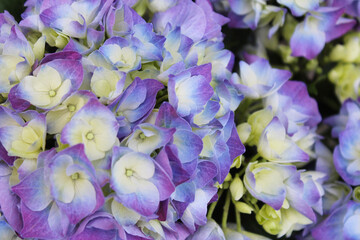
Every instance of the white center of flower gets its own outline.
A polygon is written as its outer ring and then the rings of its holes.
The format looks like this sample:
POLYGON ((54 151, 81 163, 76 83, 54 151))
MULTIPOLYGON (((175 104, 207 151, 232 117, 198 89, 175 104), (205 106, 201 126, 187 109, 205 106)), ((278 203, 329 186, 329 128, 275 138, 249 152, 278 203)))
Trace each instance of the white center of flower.
POLYGON ((70 112, 74 112, 76 110, 76 106, 72 104, 69 104, 67 107, 70 112))
POLYGON ((129 169, 126 169, 125 174, 127 177, 131 177, 133 174, 133 170, 129 169))
POLYGON ((94 134, 92 132, 88 132, 86 135, 86 138, 89 140, 93 140, 94 138, 94 134))
POLYGON ((144 133, 142 131, 139 135, 139 138, 142 140, 144 140, 146 137, 144 133))
POLYGON ((77 173, 72 174, 71 177, 72 180, 76 180, 79 179, 80 175, 80 174, 76 172, 77 173))
POLYGON ((52 97, 56 96, 56 91, 52 90, 51 89, 48 93, 50 97, 52 97))

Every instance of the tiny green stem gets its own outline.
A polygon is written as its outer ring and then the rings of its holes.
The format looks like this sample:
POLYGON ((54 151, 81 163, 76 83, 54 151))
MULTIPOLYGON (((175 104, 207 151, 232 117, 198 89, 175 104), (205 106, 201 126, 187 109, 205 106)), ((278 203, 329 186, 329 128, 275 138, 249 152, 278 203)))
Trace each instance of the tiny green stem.
POLYGON ((166 100, 168 100, 168 95, 167 94, 161 97, 157 100, 157 103, 161 103, 166 100))
POLYGON ((259 208, 257 204, 256 203, 254 204, 253 205, 255 209, 254 208, 255 213, 258 213, 260 209, 259 208))
MULTIPOLYGON (((235 206, 235 213, 236 220, 236 224, 237 230, 239 232, 241 232, 241 220, 240 213, 236 208, 235 206)), ((235 205, 235 203, 236 203, 234 199, 232 197, 232 203, 235 205)))
POLYGON ((211 219, 212 217, 212 215, 215 209, 218 202, 222 195, 224 190, 222 189, 220 189, 218 193, 218 201, 213 202, 210 206, 209 209, 207 216, 208 219, 211 219))
POLYGON ((249 162, 253 162, 257 160, 259 160, 257 159, 261 156, 260 155, 258 152, 256 155, 251 158, 249 162))
POLYGON ((223 208, 222 227, 224 229, 228 228, 227 227, 227 222, 229 210, 231 197, 230 191, 228 191, 226 196, 225 203, 224 207, 223 208))
POLYGON ((236 223, 237 231, 240 232, 241 232, 241 221, 240 214, 235 208, 236 223))
POLYGON ((257 111, 258 110, 262 109, 263 107, 263 103, 261 102, 256 104, 255 104, 248 107, 248 112, 252 113, 257 111))

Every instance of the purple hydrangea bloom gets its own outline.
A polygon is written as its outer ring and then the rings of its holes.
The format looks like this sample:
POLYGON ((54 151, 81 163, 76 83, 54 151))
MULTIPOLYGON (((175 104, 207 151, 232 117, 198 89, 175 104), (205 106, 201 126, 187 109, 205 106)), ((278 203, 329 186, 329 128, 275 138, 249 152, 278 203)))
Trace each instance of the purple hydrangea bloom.
POLYGON ((359 129, 360 126, 358 124, 352 127, 348 127, 343 131, 339 135, 339 145, 335 148, 333 158, 334 156, 334 164, 336 169, 339 174, 348 184, 355 185, 360 185, 360 169, 358 166, 360 162, 360 157, 357 150, 359 145, 360 140, 357 133, 355 134, 359 129))
POLYGON ((117 141, 116 135, 119 128, 119 125, 114 115, 110 110, 95 99, 91 99, 73 116, 69 123, 66 124, 61 133, 61 141, 72 146, 83 142, 85 148, 85 152, 90 161, 101 159, 105 157, 106 152, 110 151, 117 141))
POLYGON ((278 90, 285 82, 289 80, 291 76, 291 72, 285 70, 275 69, 271 67, 268 60, 264 59, 260 59, 248 65, 245 61, 240 61, 240 76, 233 74, 231 81, 238 90, 247 97, 256 99, 265 97, 270 95, 278 90))
POLYGON ((213 94, 213 89, 210 84, 211 80, 211 76, 210 74, 211 68, 211 64, 207 64, 196 67, 191 68, 178 74, 174 76, 170 76, 169 83, 168 82, 169 100, 170 104, 174 106, 180 116, 184 117, 193 115, 202 111, 205 105, 210 98, 213 94))
POLYGON ((244 183, 249 192, 258 199, 268 204, 276 210, 280 210, 286 199, 286 205, 289 205, 297 211, 313 221, 317 220, 312 209, 305 200, 307 198, 306 194, 307 189, 304 190, 304 184, 300 177, 300 171, 299 173, 294 165, 284 165, 266 162, 264 163, 258 163, 254 162, 249 164, 246 170, 244 181, 244 183), (270 178, 274 180, 271 182, 267 181, 270 178))
POLYGON ((88 215, 94 212, 102 206, 104 202, 104 197, 95 177, 95 171, 85 154, 83 145, 76 145, 60 152, 57 155, 54 150, 44 152, 39 156, 38 161, 39 168, 27 176, 18 184, 11 188, 21 198, 21 210, 24 226, 19 234, 24 237, 34 237, 48 239, 65 237, 70 234, 74 225, 88 215), (38 221, 33 221, 34 218, 38 218, 38 221))
POLYGON ((321 115, 320 115, 317 103, 314 99, 309 96, 306 86, 303 82, 295 81, 287 81, 280 89, 273 94, 269 96, 265 99, 265 106, 271 106, 274 113, 281 121, 286 127, 287 133, 291 135, 295 133, 299 130, 300 126, 316 127, 321 120, 321 115))
POLYGON ((325 43, 330 41, 343 35, 353 27, 355 23, 353 20, 346 20, 340 17, 343 13, 343 9, 326 7, 318 8, 317 11, 311 14, 307 15, 304 21, 297 25, 294 33, 291 38, 290 42, 290 46, 292 50, 292 56, 302 56, 308 59, 313 59, 321 52, 325 45, 325 43))
POLYGON ((358 239, 360 236, 359 228, 356 227, 359 225, 360 219, 359 212, 360 204, 353 201, 349 201, 346 205, 342 205, 342 206, 336 209, 319 225, 312 230, 312 236, 317 240, 323 240, 331 238, 338 239, 358 239))
POLYGON ((139 78, 135 78, 133 82, 129 85, 125 91, 108 106, 115 114, 118 121, 120 125, 119 131, 117 136, 121 139, 130 134, 134 127, 138 124, 142 122, 149 116, 153 109, 156 103, 156 94, 164 87, 161 83, 156 80, 152 79, 146 79, 142 80, 139 78))
POLYGON ((118 201, 128 208, 132 209, 142 215, 149 216, 156 212, 159 206, 159 202, 168 198, 174 190, 174 186, 163 168, 149 156, 143 153, 131 151, 131 149, 125 148, 114 147, 112 156, 111 183, 112 188, 115 190, 118 201))

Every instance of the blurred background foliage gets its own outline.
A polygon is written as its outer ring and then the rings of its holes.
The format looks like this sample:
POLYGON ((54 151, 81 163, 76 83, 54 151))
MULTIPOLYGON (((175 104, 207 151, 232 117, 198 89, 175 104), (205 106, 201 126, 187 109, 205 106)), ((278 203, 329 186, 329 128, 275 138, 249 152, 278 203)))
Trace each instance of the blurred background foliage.
POLYGON ((15 18, 18 22, 21 18, 21 14, 25 9, 24 4, 25 0, 0 0, 0 12, 4 12, 4 10, 6 10, 15 17, 15 18))

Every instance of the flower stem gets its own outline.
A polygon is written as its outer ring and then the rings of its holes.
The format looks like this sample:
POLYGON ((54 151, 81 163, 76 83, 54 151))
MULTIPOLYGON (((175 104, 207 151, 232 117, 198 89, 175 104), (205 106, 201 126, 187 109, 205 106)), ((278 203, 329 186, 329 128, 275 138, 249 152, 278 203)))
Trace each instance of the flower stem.
POLYGON ((227 193, 224 207, 223 208, 224 212, 223 210, 222 224, 222 228, 225 229, 227 228, 227 222, 229 210, 230 205, 231 195, 230 191, 227 191, 227 193))
POLYGON ((218 202, 222 195, 224 190, 222 189, 220 189, 218 193, 218 200, 214 202, 211 204, 207 215, 207 219, 211 219, 212 217, 212 215, 215 209, 218 202))
POLYGON ((253 162, 257 160, 260 156, 260 155, 258 152, 256 155, 251 158, 249 162, 253 162))
POLYGON ((157 100, 157 104, 160 104, 164 101, 168 100, 168 96, 166 93, 165 95, 161 97, 157 100))
MULTIPOLYGON (((240 213, 236 208, 235 206, 235 212, 236 221, 236 225, 237 231, 241 233, 241 222, 240 213)), ((232 203, 235 205, 236 201, 232 198, 232 203)))
POLYGON ((239 232, 241 232, 241 221, 240 214, 236 209, 235 207, 236 224, 238 233, 239 232))

